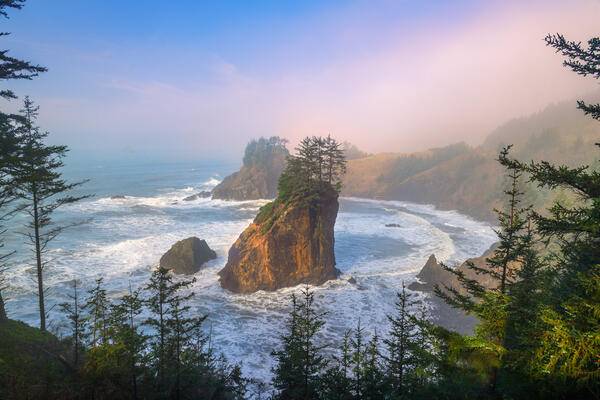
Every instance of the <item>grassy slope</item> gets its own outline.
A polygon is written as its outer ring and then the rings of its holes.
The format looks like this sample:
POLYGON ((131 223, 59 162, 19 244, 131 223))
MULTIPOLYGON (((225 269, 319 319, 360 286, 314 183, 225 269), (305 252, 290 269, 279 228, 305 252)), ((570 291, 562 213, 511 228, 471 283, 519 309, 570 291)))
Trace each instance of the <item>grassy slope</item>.
POLYGON ((43 333, 39 329, 31 327, 22 322, 9 320, 0 324, 0 398, 40 398, 56 396, 60 392, 59 388, 68 374, 68 367, 61 354, 64 354, 64 347, 55 336, 49 333, 43 333))

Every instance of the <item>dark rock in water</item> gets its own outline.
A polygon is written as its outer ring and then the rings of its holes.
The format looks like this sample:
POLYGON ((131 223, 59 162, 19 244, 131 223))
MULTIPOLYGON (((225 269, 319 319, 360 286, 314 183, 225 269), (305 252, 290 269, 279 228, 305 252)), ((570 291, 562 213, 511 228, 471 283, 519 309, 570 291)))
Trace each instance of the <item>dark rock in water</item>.
POLYGON ((358 283, 357 282, 355 278, 351 276, 348 280, 348 284, 349 283, 354 285, 358 283))
POLYGON ((124 195, 113 195, 115 196, 111 196, 110 199, 126 199, 126 196, 124 195))
POLYGON ((186 201, 191 201, 198 200, 198 199, 211 197, 211 192, 209 191, 202 191, 198 193, 184 198, 181 200, 186 201))
POLYGON ((417 276, 420 282, 413 282, 407 287, 412 290, 429 291, 433 291, 436 284, 441 285, 453 282, 454 276, 448 271, 443 268, 437 261, 436 257, 432 253, 426 263, 417 276))
POLYGON ((385 227, 391 227, 398 228, 402 226, 399 224, 393 223, 389 223, 391 224, 385 224, 385 227))
MULTIPOLYGON (((454 274, 444 269, 437 261, 434 255, 431 255, 427 262, 417 276, 420 282, 413 282, 408 288, 412 290, 429 291, 433 291, 436 285, 440 286, 443 290, 444 286, 452 287, 458 290, 459 293, 466 294, 466 292, 454 274)), ((473 263, 477 267, 483 269, 489 268, 486 259, 494 253, 498 244, 494 244, 479 257, 469 259, 455 268, 464 274, 466 278, 474 280, 486 288, 491 289, 495 289, 498 284, 497 280, 488 274, 478 274, 469 267, 469 263, 473 263)), ((515 263, 509 264, 509 269, 518 267, 515 263)))
POLYGON ((221 287, 239 293, 249 293, 261 290, 271 291, 304 283, 318 285, 337 277, 339 272, 335 267, 334 240, 334 227, 339 207, 337 191, 331 188, 308 202, 301 200, 289 204, 273 202, 263 208, 252 224, 244 231, 230 249, 227 265, 219 272, 221 287))
POLYGON ((172 270, 177 274, 193 274, 200 270, 204 263, 217 257, 216 253, 208 246, 205 240, 201 240, 196 237, 191 237, 177 242, 160 258, 160 267, 165 269, 172 270))

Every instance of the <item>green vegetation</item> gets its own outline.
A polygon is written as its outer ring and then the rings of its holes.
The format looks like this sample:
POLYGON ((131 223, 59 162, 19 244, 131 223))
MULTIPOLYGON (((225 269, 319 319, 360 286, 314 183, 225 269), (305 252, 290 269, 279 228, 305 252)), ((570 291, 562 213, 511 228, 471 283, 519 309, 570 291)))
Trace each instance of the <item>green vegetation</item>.
POLYGON ((261 225, 263 232, 267 232, 287 205, 293 202, 298 202, 312 207, 317 205, 319 199, 323 196, 337 195, 341 189, 341 179, 346 170, 346 161, 342 145, 329 136, 324 138, 314 136, 304 138, 296 149, 296 155, 288 156, 286 166, 279 179, 278 186, 278 195, 276 199, 261 208, 254 222, 261 225))
POLYGON ((284 157, 288 157, 289 153, 286 147, 288 140, 276 136, 265 138, 262 137, 257 140, 253 140, 246 146, 243 161, 243 166, 259 166, 268 167, 271 160, 273 159, 274 155, 280 155, 284 157))
POLYGON ((320 194, 334 190, 339 193, 341 189, 341 179, 346 170, 346 161, 341 144, 329 136, 324 138, 312 136, 304 138, 296 149, 297 155, 288 157, 286 168, 279 180, 278 190, 279 188, 278 198, 285 203, 293 199, 307 199, 320 196, 320 194))
MULTIPOLYGON (((360 324, 333 343, 324 343, 320 335, 326 323, 310 289, 292 297, 291 311, 279 345, 272 353, 275 363, 271 386, 242 377, 240 368, 215 354, 203 329, 206 316, 193 315, 189 305, 192 281, 179 280, 163 269, 156 270, 141 291, 131 290, 115 302, 108 298, 101 278, 83 298, 75 281, 68 302, 60 305, 68 321, 69 333, 61 340, 45 331, 43 293, 42 256, 49 243, 64 227, 51 226, 51 215, 58 207, 81 199, 62 194, 77 185, 64 182, 59 172, 66 147, 44 145, 45 135, 34 124, 37 109, 28 98, 20 115, 0 114, 0 221, 22 211, 30 212, 39 288, 41 330, 7 318, 1 293, 6 283, 0 275, 0 399, 242 399, 252 395, 247 389, 254 384, 256 397, 270 391, 270 398, 283 400, 452 399, 600 399, 600 171, 586 166, 558 165, 538 159, 525 164, 512 156, 509 145, 499 152, 498 162, 507 172, 506 207, 497 209, 499 248, 487 261, 488 268, 469 267, 496 280, 496 287, 489 289, 453 270, 464 290, 452 287, 438 288, 437 293, 450 304, 478 317, 479 322, 474 334, 464 336, 434 325, 403 286, 397 296, 394 314, 389 316, 390 328, 383 336, 367 332, 360 324), (559 199, 547 210, 538 210, 522 185, 529 181, 527 190, 546 191, 559 199), (17 199, 28 201, 15 207, 17 199)), ((333 138, 304 138, 280 179, 278 199, 262 208, 255 220, 269 228, 282 208, 293 200, 312 204, 323 195, 338 195, 346 165, 344 150, 333 138)), ((581 75, 600 79, 600 39, 594 37, 585 47, 560 35, 547 36, 546 43, 566 57, 565 65, 581 75)), ((10 57, 4 51, 0 53, 0 80, 29 79, 45 69, 10 57)), ((401 170, 419 174, 467 153, 462 146, 438 151, 428 160, 404 160, 401 170)), ((278 137, 251 143, 244 162, 260 165, 265 150, 282 151, 286 144, 278 137)), ((526 148, 532 149, 545 143, 561 144, 552 130, 527 138, 526 148)), ((579 101, 578 107, 595 121, 600 120, 600 104, 579 101)), ((22 8, 22 0, 0 1, 0 15, 7 17, 6 10, 22 8)), ((467 157, 462 167, 477 168, 480 159, 467 157)), ((0 274, 11 254, 1 254, 0 274)), ((1 90, 3 99, 16 98, 11 90, 1 90)))

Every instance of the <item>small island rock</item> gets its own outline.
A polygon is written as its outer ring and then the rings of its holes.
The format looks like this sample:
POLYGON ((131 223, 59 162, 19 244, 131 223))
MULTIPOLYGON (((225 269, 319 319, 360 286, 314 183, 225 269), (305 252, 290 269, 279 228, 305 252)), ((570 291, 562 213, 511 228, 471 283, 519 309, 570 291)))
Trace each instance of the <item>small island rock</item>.
POLYGON ((168 270, 172 270, 177 274, 192 274, 198 272, 204 263, 217 257, 216 253, 208 245, 205 240, 201 240, 196 237, 191 237, 177 242, 160 258, 160 267, 168 270))

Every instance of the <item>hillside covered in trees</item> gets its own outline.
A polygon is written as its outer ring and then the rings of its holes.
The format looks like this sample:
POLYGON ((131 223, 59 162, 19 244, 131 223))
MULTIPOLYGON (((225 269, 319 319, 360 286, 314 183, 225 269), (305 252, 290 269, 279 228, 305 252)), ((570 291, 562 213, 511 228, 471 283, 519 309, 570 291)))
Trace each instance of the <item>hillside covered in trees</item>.
MULTIPOLYGON (((504 180, 501 169, 496 160, 498 152, 505 145, 512 144, 514 157, 524 160, 548 161, 571 166, 583 165, 598 166, 598 161, 593 146, 600 135, 600 127, 575 108, 576 102, 572 100, 549 106, 536 114, 512 120, 494 130, 480 146, 474 147, 462 143, 411 154, 377 154, 349 161, 342 195, 408 201, 432 204, 442 209, 454 209, 477 218, 493 222, 495 218, 492 210, 501 205, 501 192, 504 180)), ((563 191, 553 192, 526 187, 526 196, 538 208, 548 207, 554 201, 567 195, 563 191)), ((600 101, 600 92, 585 99, 592 103, 600 101)))
MULTIPOLYGON (((39 307, 39 329, 10 319, 4 297, 12 252, 3 247, 6 236, 15 233, 3 226, 0 234, 0 399, 183 399, 234 400, 250 398, 279 400, 544 399, 600 399, 600 143, 595 129, 581 124, 581 135, 564 134, 561 127, 527 136, 530 120, 516 121, 509 127, 516 145, 506 144, 501 130, 478 149, 458 145, 410 156, 374 156, 384 159, 386 168, 370 168, 352 190, 359 190, 361 181, 373 196, 423 195, 421 201, 449 196, 448 205, 482 207, 488 202, 499 204, 496 211, 498 244, 485 260, 485 269, 478 263, 465 263, 470 273, 444 265, 456 284, 434 287, 435 292, 444 302, 477 318, 474 334, 462 335, 432 324, 427 309, 403 284, 397 288, 393 311, 388 315, 389 329, 366 330, 357 319, 355 328, 327 341, 321 336, 328 324, 314 291, 308 286, 292 293, 283 330, 271 332, 280 340, 274 349, 266 349, 275 363, 269 383, 242 374, 240 366, 231 364, 213 346, 206 316, 191 308, 193 280, 178 279, 162 267, 153 269, 142 287, 111 299, 101 277, 88 291, 81 291, 79 280, 74 280, 64 303, 59 306, 69 325, 61 337, 48 331, 46 301, 48 267, 55 260, 48 253, 54 239, 79 223, 59 224, 54 212, 86 198, 71 191, 85 182, 70 182, 61 174, 67 146, 49 144, 48 134, 36 125, 38 109, 26 96, 21 111, 0 114, 0 223, 19 215, 23 220, 19 232, 31 251, 32 284, 39 307), (483 286, 471 274, 484 274, 493 284, 483 286), (475 190, 491 196, 475 201, 475 190), (494 153, 492 160, 477 157, 494 153)), ((347 166, 343 150, 333 138, 308 137, 300 144, 296 155, 290 156, 278 181, 278 198, 261 209, 254 222, 262 234, 278 229, 281 221, 289 225, 287 235, 296 227, 285 220, 290 210, 301 210, 310 227, 309 236, 294 243, 299 253, 307 244, 321 252, 334 228, 322 226, 323 201, 330 202, 337 214, 337 199, 347 166)), ((593 38, 585 44, 569 41, 561 35, 548 35, 545 43, 566 58, 565 66, 584 77, 600 79, 600 38, 593 38)), ((0 82, 34 78, 46 68, 0 53, 0 82)), ((596 126, 600 124, 600 103, 580 101, 577 108, 596 126)), ((246 160, 250 166, 264 161, 253 149, 273 145, 281 153, 284 143, 278 140, 253 144, 246 160)), ((0 19, 23 6, 23 0, 0 0, 0 19)), ((3 100, 16 100, 16 94, 9 89, 0 90, 3 100)), ((294 252, 284 248, 283 256, 292 257, 294 252)), ((356 163, 372 160, 369 156, 356 159, 356 163)))

